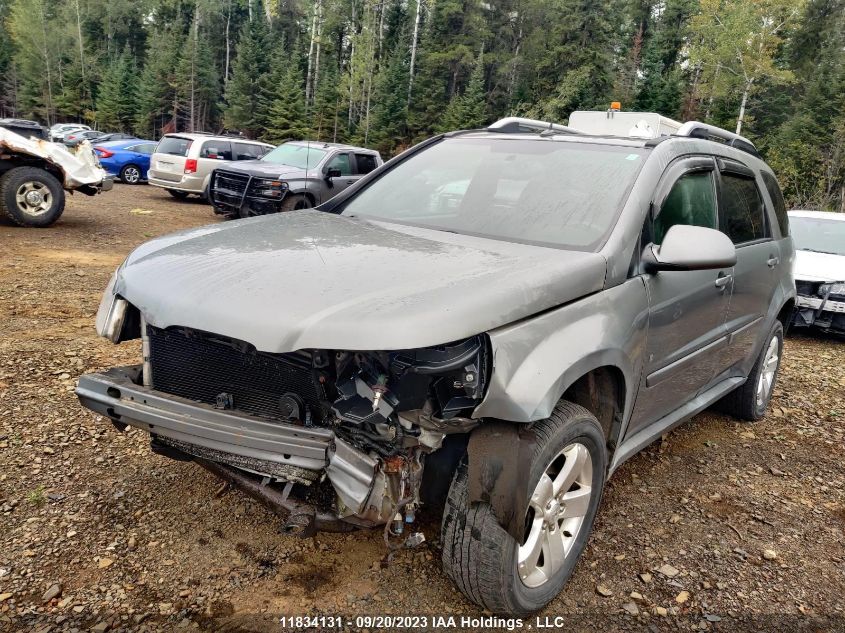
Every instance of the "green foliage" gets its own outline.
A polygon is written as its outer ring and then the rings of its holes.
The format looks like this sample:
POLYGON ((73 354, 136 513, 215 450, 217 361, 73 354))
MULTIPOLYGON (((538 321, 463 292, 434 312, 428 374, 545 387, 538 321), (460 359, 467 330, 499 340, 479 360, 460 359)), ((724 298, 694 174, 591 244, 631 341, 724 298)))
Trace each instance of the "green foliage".
POLYGON ((381 151, 389 154, 402 143, 407 133, 407 96, 409 65, 409 59, 404 47, 399 46, 383 66, 376 79, 373 100, 374 104, 371 116, 371 144, 381 151))
POLYGON ((132 130, 138 114, 138 98, 135 67, 129 54, 126 50, 122 55, 109 65, 99 87, 96 112, 98 125, 103 129, 115 130, 123 132, 128 132, 132 130))
POLYGON ((47 497, 44 485, 39 485, 27 495, 27 499, 30 504, 39 507, 44 505, 47 501, 47 497))
POLYGON ((733 127, 742 119, 742 128, 777 170, 790 204, 842 209, 845 196, 843 102, 845 98, 845 0, 473 0, 4 0, 0 0, 0 116, 34 117, 45 123, 82 119, 104 130, 128 130, 153 139, 165 131, 225 129, 274 140, 300 137, 367 143, 388 156, 437 131, 482 126, 500 117, 517 114, 564 122, 573 109, 606 108, 610 101, 621 100, 623 107, 733 127), (306 104, 304 81, 310 66, 314 89, 306 104))
POLYGON ((224 113, 225 125, 232 130, 237 130, 251 137, 256 137, 264 132, 268 117, 268 105, 271 99, 270 82, 270 51, 267 28, 263 20, 255 19, 244 24, 237 47, 237 56, 233 65, 232 77, 226 88, 227 107, 224 113))
POLYGON ((312 134, 315 139, 334 142, 339 140, 338 133, 338 125, 343 109, 342 97, 339 87, 339 77, 336 65, 333 61, 324 65, 318 80, 314 103, 310 112, 309 120, 312 134))
POLYGON ((483 54, 479 54, 465 91, 462 95, 454 95, 450 101, 442 120, 440 131, 482 128, 487 122, 486 109, 486 94, 484 88, 484 65, 483 54))
POLYGON ((274 65, 276 69, 272 76, 273 91, 270 100, 266 132, 262 135, 264 139, 278 144, 288 140, 299 140, 308 138, 310 131, 306 121, 306 117, 303 76, 293 56, 277 55, 274 65))
POLYGON ((135 118, 135 130, 140 137, 155 138, 172 117, 172 107, 176 94, 177 79, 175 71, 182 42, 182 34, 174 29, 160 31, 152 36, 147 52, 146 62, 138 84, 137 114, 135 118))

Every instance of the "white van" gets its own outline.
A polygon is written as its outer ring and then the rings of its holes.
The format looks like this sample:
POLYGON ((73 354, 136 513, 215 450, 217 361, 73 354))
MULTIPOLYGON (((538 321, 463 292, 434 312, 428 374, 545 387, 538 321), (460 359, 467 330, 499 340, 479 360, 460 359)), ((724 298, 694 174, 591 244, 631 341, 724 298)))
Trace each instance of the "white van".
POLYGON ((163 188, 176 198, 184 198, 191 194, 196 194, 207 200, 210 175, 214 169, 227 162, 258 159, 273 149, 273 145, 238 137, 218 136, 202 133, 174 133, 163 136, 151 158, 148 179, 149 184, 163 188))

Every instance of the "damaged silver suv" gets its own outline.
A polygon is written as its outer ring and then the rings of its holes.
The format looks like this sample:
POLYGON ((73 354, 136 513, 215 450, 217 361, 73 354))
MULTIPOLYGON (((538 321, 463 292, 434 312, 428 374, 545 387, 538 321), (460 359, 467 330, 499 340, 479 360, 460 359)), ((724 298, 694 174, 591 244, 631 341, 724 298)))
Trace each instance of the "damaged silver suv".
POLYGON ((607 112, 615 127, 607 132, 508 118, 486 129, 438 135, 398 156, 319 208, 208 226, 156 239, 137 248, 117 270, 106 291, 97 318, 98 333, 116 343, 140 338, 144 363, 80 377, 77 393, 83 405, 106 417, 120 430, 130 425, 150 433, 153 451, 178 459, 193 460, 279 511, 292 534, 382 526, 392 548, 404 542, 421 507, 442 508, 442 560, 446 572, 469 599, 498 614, 529 614, 548 604, 564 586, 587 542, 606 480, 625 460, 670 429, 717 401, 739 419, 761 419, 772 394, 782 353, 782 335, 794 307, 793 250, 785 215, 777 211, 770 171, 747 139, 697 122, 679 124, 654 114, 607 112), (612 136, 620 126, 633 136, 612 136))

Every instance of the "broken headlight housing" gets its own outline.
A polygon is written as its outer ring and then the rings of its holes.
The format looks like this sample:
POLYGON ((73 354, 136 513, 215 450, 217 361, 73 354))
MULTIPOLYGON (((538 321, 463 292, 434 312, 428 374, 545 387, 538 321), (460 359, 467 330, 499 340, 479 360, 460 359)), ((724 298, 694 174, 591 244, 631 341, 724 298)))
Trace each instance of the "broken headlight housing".
POLYGON ((426 443, 426 438, 420 436, 421 430, 435 431, 441 433, 462 432, 467 424, 476 422, 471 419, 473 411, 483 400, 490 373, 489 341, 483 334, 460 341, 419 349, 388 352, 338 352, 336 358, 336 398, 332 404, 334 414, 340 425, 335 432, 357 447, 384 456, 397 454, 411 442, 426 443))
POLYGON ((118 342, 127 316, 129 305, 127 301, 114 293, 119 269, 112 276, 100 302, 96 318, 96 331, 99 336, 106 338, 114 343, 118 342))

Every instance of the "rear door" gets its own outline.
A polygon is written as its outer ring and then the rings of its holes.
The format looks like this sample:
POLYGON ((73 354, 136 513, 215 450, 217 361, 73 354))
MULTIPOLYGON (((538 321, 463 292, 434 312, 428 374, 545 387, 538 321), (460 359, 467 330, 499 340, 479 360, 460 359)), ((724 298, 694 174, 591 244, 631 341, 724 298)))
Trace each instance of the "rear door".
POLYGON ((736 161, 719 158, 719 202, 720 230, 730 237, 737 249, 737 262, 734 273, 733 290, 726 325, 729 336, 729 345, 725 351, 722 371, 729 372, 738 365, 742 365, 744 375, 750 368, 752 357, 759 339, 781 275, 782 259, 778 241, 774 239, 762 193, 763 183, 759 182, 752 170, 736 161))
MULTIPOLYGON (((628 432, 633 433, 668 414, 694 397, 711 383, 717 371, 721 351, 727 344, 725 321, 729 303, 732 268, 719 270, 687 271, 663 271, 653 274, 643 274, 649 298, 649 326, 643 376, 628 432)), ((643 243, 660 244, 670 227, 679 224, 718 228, 715 161, 707 156, 678 160, 668 168, 658 187, 653 206, 653 220, 644 227, 643 243)))
POLYGON ((379 164, 379 162, 376 155, 371 153, 355 152, 356 174, 360 177, 369 173, 377 168, 379 164))

